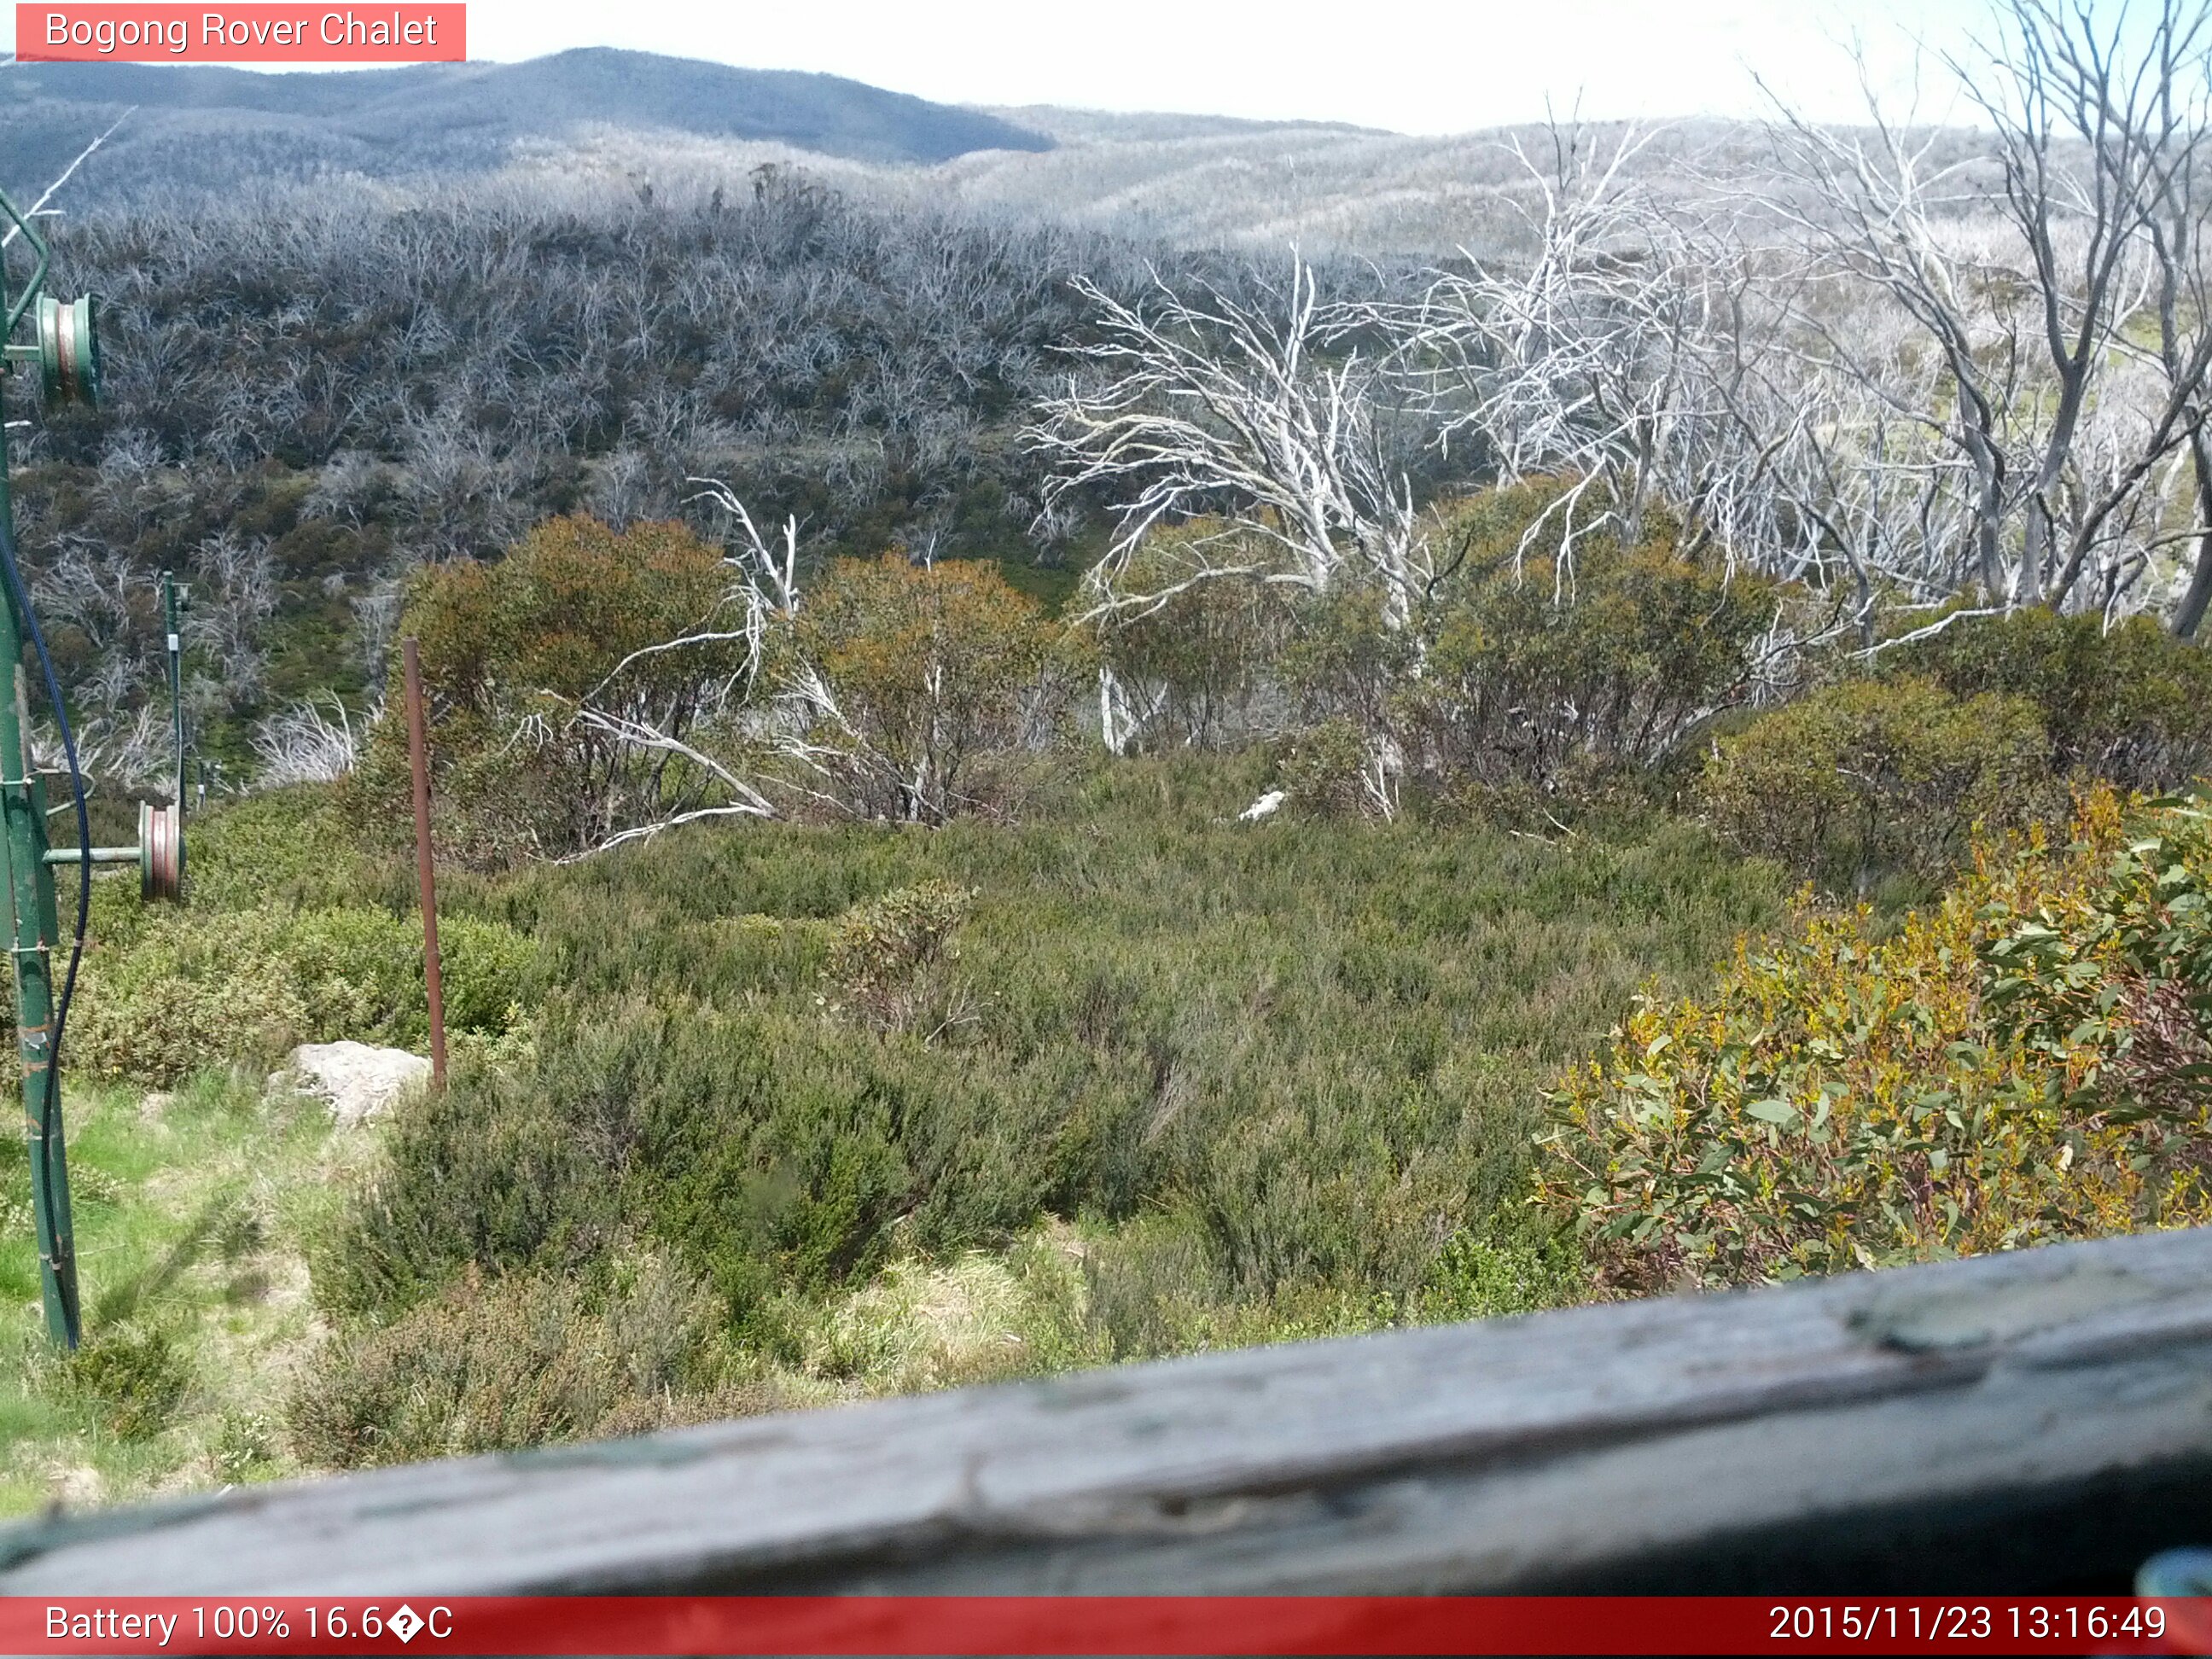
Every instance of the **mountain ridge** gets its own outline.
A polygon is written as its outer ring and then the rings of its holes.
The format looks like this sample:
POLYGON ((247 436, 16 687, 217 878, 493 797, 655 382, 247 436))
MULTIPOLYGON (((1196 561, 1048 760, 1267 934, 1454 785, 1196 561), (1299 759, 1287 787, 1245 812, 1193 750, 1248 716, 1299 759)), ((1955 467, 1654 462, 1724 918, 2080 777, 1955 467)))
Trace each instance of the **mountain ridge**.
POLYGON ((504 164, 521 143, 560 140, 588 125, 670 131, 719 142, 785 143, 812 153, 876 165, 931 165, 987 149, 1048 150, 1052 138, 988 112, 939 104, 829 74, 749 69, 611 48, 580 48, 515 64, 417 64, 387 70, 270 74, 216 65, 15 63, 0 74, 0 147, 9 186, 36 190, 127 109, 133 112, 86 175, 92 194, 127 194, 148 184, 219 185, 228 177, 304 179, 336 172, 390 177, 442 170, 483 170, 504 164))

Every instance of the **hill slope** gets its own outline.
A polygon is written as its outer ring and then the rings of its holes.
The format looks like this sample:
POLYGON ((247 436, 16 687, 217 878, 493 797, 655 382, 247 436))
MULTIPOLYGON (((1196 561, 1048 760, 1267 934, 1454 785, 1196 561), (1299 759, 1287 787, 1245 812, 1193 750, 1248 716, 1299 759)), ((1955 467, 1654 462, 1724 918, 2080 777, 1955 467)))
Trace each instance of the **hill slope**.
POLYGON ((274 75, 209 66, 17 64, 0 76, 0 147, 9 185, 37 187, 127 108, 137 111, 85 172, 86 195, 111 200, 164 185, 221 186, 243 178, 298 179, 339 170, 379 176, 498 167, 521 141, 558 142, 591 125, 728 142, 784 143, 805 151, 877 163, 936 163, 981 149, 1046 149, 1052 140, 994 115, 945 106, 828 75, 750 70, 639 52, 587 48, 517 64, 423 64, 380 71, 274 75))

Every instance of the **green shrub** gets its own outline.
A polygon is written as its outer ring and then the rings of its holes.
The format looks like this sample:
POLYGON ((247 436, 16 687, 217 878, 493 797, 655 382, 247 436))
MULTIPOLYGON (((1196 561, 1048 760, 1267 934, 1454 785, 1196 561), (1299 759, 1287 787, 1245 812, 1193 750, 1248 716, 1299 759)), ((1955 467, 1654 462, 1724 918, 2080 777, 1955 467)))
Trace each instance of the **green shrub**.
MULTIPOLYGON (((421 568, 410 589, 401 632, 418 635, 428 714, 438 837, 443 855, 468 866, 495 869, 527 857, 564 855, 587 848, 622 829, 696 805, 710 777, 681 757, 639 752, 600 726, 571 718, 585 699, 619 717, 647 720, 678 741, 746 690, 744 642, 726 637, 678 651, 646 652, 645 647, 699 632, 727 633, 729 574, 716 551, 677 522, 640 522, 620 532, 586 516, 545 520, 495 562, 462 559, 421 568)), ((360 768, 339 787, 341 803, 374 842, 400 846, 411 832, 406 732, 396 701, 372 729, 360 768)))
POLYGON ((1645 999, 1602 1058, 1567 1076, 1555 1093, 1539 1190, 1562 1222, 1576 1226, 1601 1282, 1620 1291, 1747 1283, 2212 1220, 2212 1093, 2204 1087, 2211 949, 2203 900, 2212 875, 2212 840, 2197 810, 2158 807, 2133 824, 2108 789, 2084 799, 2071 845, 1990 847, 1942 902, 1877 941, 1864 915, 1814 915, 1775 945, 1745 944, 1714 992, 1676 1003, 1645 999))
POLYGON ((1379 775, 1374 771, 1369 744, 1352 720, 1339 715, 1301 732, 1283 744, 1275 778, 1292 805, 1310 813, 1328 816, 1354 816, 1374 811, 1381 800, 1379 775))
MULTIPOLYGON (((361 848, 361 837, 327 786, 298 786, 243 797, 190 817, 186 823, 188 903, 197 908, 228 911, 276 905, 307 909, 330 909, 358 903, 372 874, 361 848)), ((140 908, 133 891, 128 907, 135 915, 140 908)), ((124 884, 114 884, 119 897, 124 884)))
POLYGON ((469 1065, 457 1067, 447 1090, 404 1097, 386 1127, 382 1162, 314 1255, 314 1284, 318 1301, 335 1314, 351 1316, 412 1305, 471 1268, 490 1274, 576 1269, 608 1251, 623 1231, 623 1177, 637 1133, 634 1099, 651 1057, 625 1029, 559 1033, 518 1073, 469 1065))
POLYGON ((2171 1123, 2201 1122, 2212 1095, 2212 818, 2202 793, 2160 802, 2112 856, 2102 879, 2085 895, 2056 894, 2025 913, 2017 904, 1993 908, 1985 919, 1997 927, 1981 954, 1990 972, 1983 1000, 1996 1030, 2044 1055, 2053 1070, 2070 1069, 2082 1079, 2074 1103, 2093 1103, 2115 1122, 2151 1118, 2171 1123))
POLYGON ((2130 790, 2179 787, 2212 767, 2212 655, 2194 642, 2176 639, 2149 616, 2134 616, 2108 628, 2096 613, 2063 617, 2039 606, 1999 617, 1966 617, 1925 640, 1899 647, 1881 659, 1888 674, 1926 677, 1960 698, 1996 692, 2026 698, 2036 708, 2050 740, 2055 770, 2104 778, 2130 790))
MULTIPOLYGON (((590 1273, 638 1248, 659 1248, 707 1284, 743 1340, 797 1366, 819 1334, 819 1314, 863 1291, 888 1264, 916 1261, 914 1296, 971 1251, 1000 1252, 1058 1221, 1079 1230, 1092 1285, 1082 1341, 1124 1355, 1367 1325, 1405 1314, 1456 1234, 1510 1254, 1492 1224, 1524 1195, 1543 1083, 1601 1036, 1644 974, 1701 975, 1735 934, 1778 915, 1780 884, 1770 866, 1721 856, 1705 830, 1680 823, 1538 842, 1478 824, 1351 823, 1295 813, 1259 832, 1226 820, 1264 784, 1261 758, 1173 757, 1098 765, 1019 823, 748 825, 741 835, 686 830, 593 862, 506 877, 474 902, 538 944, 530 1048, 504 1076, 460 1066, 447 1096, 408 1102, 386 1124, 386 1163, 314 1261, 318 1300, 337 1318, 395 1317, 475 1264, 486 1278, 590 1273), (957 1040, 842 1018, 830 962, 840 927, 932 884, 970 898, 957 928, 957 1040)), ((884 929, 894 965, 927 957, 942 913, 924 930, 884 929)), ((1475 1308, 1520 1269, 1492 1266, 1477 1300, 1438 1288, 1433 1305, 1475 1308)))
POLYGON ((878 560, 836 560, 809 591, 781 647, 789 658, 781 672, 816 680, 836 711, 811 734, 817 744, 804 785, 811 795, 859 817, 935 824, 991 803, 985 757, 1018 749, 1054 697, 1052 678, 1061 630, 992 565, 972 560, 919 566, 896 553, 878 560))
POLYGON ((1401 718, 1399 696, 1421 659, 1421 641, 1413 629, 1391 626, 1386 619, 1383 596, 1373 587, 1345 582, 1323 596, 1306 599, 1293 613, 1293 629, 1279 658, 1278 672, 1285 684, 1297 725, 1304 731, 1348 729, 1358 735, 1362 763, 1395 744, 1401 718))
POLYGON ((1207 1329, 1212 1311, 1229 1298, 1231 1288, 1202 1223, 1188 1213, 1159 1212, 1139 1218, 1085 1250, 1082 1263, 1085 1284, 1086 1320, 1109 1359, 1123 1361, 1152 1358, 1194 1346, 1194 1335, 1207 1329))
POLYGON ((1003 1256, 969 1251, 939 1266, 913 1257, 894 1261, 874 1279, 830 1308, 805 1339, 805 1358, 810 1372, 857 1383, 872 1393, 907 1393, 1004 1380, 1095 1363, 1101 1352, 1085 1330, 1083 1275, 1069 1247, 1048 1233, 1025 1240, 1003 1256))
POLYGON ((572 1279, 537 1276, 496 1279, 465 1273, 438 1298, 418 1304, 389 1323, 343 1331, 328 1340, 288 1401, 288 1431, 294 1453, 310 1467, 354 1468, 521 1448, 653 1427, 743 1408, 739 1397, 718 1389, 714 1308, 692 1283, 650 1261, 626 1284, 589 1299, 572 1279))
MULTIPOLYGON (((270 1060, 300 1042, 349 1039, 419 1048, 428 1034, 420 924, 380 911, 349 908, 301 912, 261 906, 224 913, 196 907, 147 912, 117 940, 102 940, 87 953, 69 1034, 73 1061, 97 1076, 167 1085, 204 1066, 270 1060)), ((495 1035, 514 1022, 532 965, 535 948, 526 937, 501 924, 454 915, 441 927, 441 954, 449 1029, 495 1035)))
POLYGON ((1599 771, 1652 765, 1710 715, 1748 695, 1762 641, 1774 623, 1785 591, 1771 580, 1686 553, 1669 520, 1650 517, 1642 542, 1625 546, 1613 531, 1584 527, 1568 548, 1563 481, 1543 481, 1446 503, 1436 509, 1431 536, 1456 562, 1418 623, 1427 643, 1419 675, 1407 677, 1394 696, 1394 714, 1410 765, 1447 779, 1496 787, 1521 781, 1558 789, 1599 771))
POLYGON ((959 953, 953 935, 974 907, 975 890, 938 879, 898 889, 846 912, 830 928, 826 974, 844 1001, 879 1030, 908 1030, 927 1008, 938 1013, 939 1027, 954 1017, 945 1006, 948 993, 945 975, 959 953))
POLYGON ((1529 1313, 1580 1299, 1587 1283, 1583 1267, 1566 1232, 1543 1242, 1516 1237, 1491 1237, 1462 1229, 1438 1253, 1406 1311, 1409 1322, 1437 1323, 1529 1313))
POLYGON ((1235 557, 1224 541, 1249 533, 1218 520, 1199 519, 1149 533, 1117 586, 1129 592, 1170 592, 1158 605, 1101 617, 1094 627, 1101 664, 1114 673, 1138 723, 1131 750, 1221 746, 1249 736, 1265 723, 1274 700, 1276 659, 1289 634, 1291 611, 1279 588, 1235 579, 1194 580, 1202 554, 1217 564, 1235 557))
POLYGON ((1006 1237, 1036 1218, 1052 1177, 1051 1141, 1023 1144, 1028 1129, 1053 1111, 1048 1101, 1015 1109, 1004 1085, 963 1090, 958 1065, 941 1067, 911 1038, 879 1045, 816 1018, 717 1015, 705 1010, 629 1006, 580 1024, 558 1019, 540 1034, 531 1063, 516 1074, 463 1073, 447 1094, 410 1103, 392 1121, 385 1168, 318 1264, 319 1293, 329 1306, 358 1310, 416 1299, 471 1263, 493 1272, 572 1267, 604 1255, 618 1238, 652 1234, 684 1255, 722 1296, 732 1320, 754 1318, 786 1287, 819 1291, 864 1275, 884 1260, 901 1218, 919 1245, 948 1250, 1006 1237))
POLYGON ((190 1365, 165 1328, 127 1322, 97 1329, 68 1359, 68 1370, 73 1381, 95 1401, 109 1429, 122 1439, 148 1439, 167 1426, 191 1384, 190 1365))
POLYGON ((1997 832, 2044 818, 2059 809, 2064 797, 2049 772, 2047 738, 2031 702, 2006 694, 1983 693, 1962 701, 1927 680, 1848 681, 1813 692, 1717 742, 1699 787, 1703 804, 1722 834, 1746 852, 1768 856, 1838 888, 1865 888, 1876 872, 1894 868, 1934 882, 1959 866, 1977 823, 1997 832))

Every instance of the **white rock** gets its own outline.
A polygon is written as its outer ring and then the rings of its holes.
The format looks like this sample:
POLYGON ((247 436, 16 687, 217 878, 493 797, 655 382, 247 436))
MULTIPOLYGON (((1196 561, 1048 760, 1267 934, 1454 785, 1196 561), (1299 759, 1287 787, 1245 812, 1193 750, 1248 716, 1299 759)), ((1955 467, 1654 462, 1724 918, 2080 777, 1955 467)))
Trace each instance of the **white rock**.
POLYGON ((1272 790, 1264 793, 1238 815, 1238 822, 1252 822, 1268 817, 1280 809, 1287 799, 1285 792, 1279 790, 1272 790))
POLYGON ((431 1069, 428 1059, 403 1050, 343 1041, 331 1043, 301 1045, 289 1056, 289 1071, 272 1076, 271 1085, 285 1081, 301 1092, 320 1096, 329 1101, 335 1121, 343 1127, 355 1125, 382 1115, 401 1095, 426 1083, 431 1069))

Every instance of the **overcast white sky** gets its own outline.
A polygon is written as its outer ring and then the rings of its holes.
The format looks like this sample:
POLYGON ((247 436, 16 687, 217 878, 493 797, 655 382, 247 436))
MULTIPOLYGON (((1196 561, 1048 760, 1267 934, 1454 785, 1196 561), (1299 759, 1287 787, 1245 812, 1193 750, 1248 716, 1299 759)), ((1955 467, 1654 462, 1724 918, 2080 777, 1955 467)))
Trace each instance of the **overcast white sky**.
MULTIPOLYGON (((1839 43, 1857 33, 1881 52, 1886 88, 1901 94, 1911 82, 1909 39, 1948 46, 1985 14, 1983 0, 1110 0, 1090 5, 1047 0, 780 0, 775 4, 683 3, 681 0, 474 0, 468 8, 471 57, 512 61, 585 45, 616 46, 759 67, 828 71, 941 101, 1159 110, 1342 121, 1419 133, 1453 132, 1541 116, 1547 99, 1592 118, 1754 112, 1761 106, 1749 73, 1755 68, 1818 117, 1848 118, 1857 106, 1839 43)), ((12 7, 0 7, 0 27, 12 30, 12 7)))
POLYGON ((942 101, 1157 110, 1346 121, 1411 132, 1446 133, 1541 116, 1547 95, 1594 117, 1753 112, 1759 102, 1746 65, 1784 82, 1821 114, 1850 112, 1841 42, 1856 32, 1885 46, 1887 78, 1910 76, 1899 43, 1914 33, 1948 44, 1984 9, 1978 0, 1109 0, 1102 5, 1034 0, 838 0, 738 5, 672 3, 672 0, 477 0, 469 9, 471 56, 507 60, 586 44, 623 46, 758 67, 825 70, 942 101))

